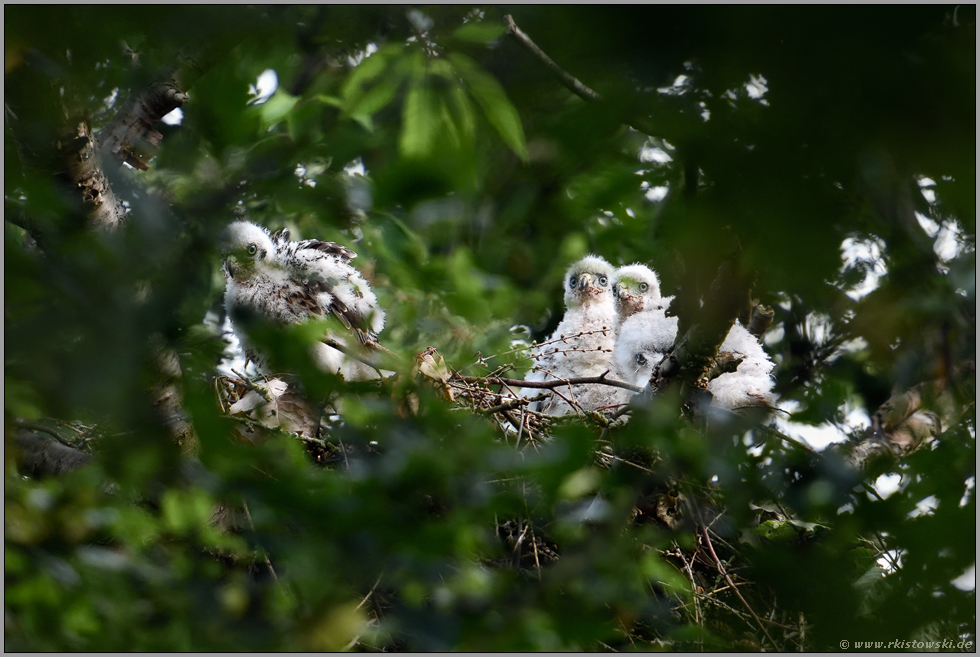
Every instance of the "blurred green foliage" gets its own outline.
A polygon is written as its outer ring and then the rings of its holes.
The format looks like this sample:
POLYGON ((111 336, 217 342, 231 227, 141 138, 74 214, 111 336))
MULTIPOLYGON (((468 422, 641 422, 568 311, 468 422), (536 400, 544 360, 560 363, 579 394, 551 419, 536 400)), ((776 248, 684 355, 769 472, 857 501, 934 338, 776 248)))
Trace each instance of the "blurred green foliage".
MULTIPOLYGON (((735 595, 706 595, 726 585, 714 564, 690 561, 700 536, 691 522, 670 530, 642 513, 652 493, 678 486, 726 511, 714 529, 721 557, 755 584, 742 590, 755 610, 779 609, 768 629, 782 649, 826 650, 848 641, 941 637, 976 641, 975 594, 950 584, 976 561, 974 391, 955 386, 956 419, 933 445, 862 480, 833 455, 817 459, 746 418, 691 426, 670 393, 636 409, 628 426, 603 431, 572 420, 536 449, 515 450, 494 425, 419 386, 420 413, 406 417, 400 406, 405 384, 346 397, 344 417, 325 438, 345 454, 329 467, 314 466, 303 443, 284 433, 260 445, 243 444, 215 398, 214 375, 224 344, 206 315, 224 316, 215 236, 243 207, 255 223, 349 245, 389 315, 381 342, 405 359, 431 344, 453 368, 473 376, 517 362, 515 324, 545 337, 562 317, 561 279, 568 262, 591 251, 618 265, 639 261, 654 265, 687 322, 726 257, 755 280, 754 295, 777 311, 766 345, 777 362, 777 389, 799 423, 845 425, 849 408, 875 409, 893 389, 944 376, 975 354, 975 7, 521 7, 512 17, 556 63, 604 97, 595 103, 577 98, 508 33, 501 8, 406 7, 23 6, 5 8, 5 648, 12 651, 339 650, 350 647, 420 650, 772 649, 735 595), (130 205, 130 222, 110 236, 84 230, 79 195, 61 181, 52 151, 68 116, 85 116, 101 129, 131 92, 140 92, 164 69, 189 63, 198 73, 178 125, 158 125, 165 138, 148 171, 109 171, 114 191, 130 205), (64 439, 95 452, 95 463, 68 475, 33 480, 15 467, 15 427, 45 418, 96 426, 95 440, 64 439), (156 381, 151 339, 178 352, 185 406, 200 444, 196 457, 183 456, 155 415, 147 389, 156 381), (900 489, 882 501, 865 490, 878 474, 902 475, 900 489), (754 503, 782 504, 797 525, 759 518, 754 503), (846 240, 879 249, 875 258, 847 258, 846 240), (869 295, 849 295, 871 270, 884 275, 869 295), (278 79, 271 97, 258 95, 257 79, 270 68, 278 79), (595 451, 605 445, 621 459, 599 468, 595 451), (36 233, 41 249, 25 247, 25 227, 36 233), (887 575, 878 557, 901 561, 887 575), (652 136, 627 126, 653 125, 652 136)), ((310 368, 301 349, 280 343, 274 355, 317 393, 345 388, 310 368)))

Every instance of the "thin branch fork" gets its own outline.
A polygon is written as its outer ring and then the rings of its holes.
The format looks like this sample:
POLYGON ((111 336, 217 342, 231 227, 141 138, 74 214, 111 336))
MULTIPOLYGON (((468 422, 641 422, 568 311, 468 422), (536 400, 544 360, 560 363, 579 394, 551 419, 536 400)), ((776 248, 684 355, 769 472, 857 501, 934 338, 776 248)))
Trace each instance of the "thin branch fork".
POLYGON ((517 398, 493 407, 482 409, 477 409, 478 412, 485 414, 493 414, 518 408, 526 405, 534 401, 539 401, 547 397, 547 393, 543 393, 537 396, 529 398, 517 398))
POLYGON ((557 379, 549 381, 529 381, 491 376, 485 377, 460 377, 461 380, 467 383, 484 383, 492 385, 501 385, 540 389, 553 389, 570 385, 591 384, 599 384, 626 389, 635 392, 641 392, 642 388, 631 384, 606 378, 609 371, 599 376, 564 379, 557 379))
MULTIPOLYGON (((364 353, 353 349, 332 338, 325 337, 320 340, 323 344, 339 351, 345 355, 366 365, 376 370, 383 380, 385 377, 381 370, 385 365, 380 358, 374 358, 371 353, 364 353)), ((391 360, 398 361, 387 365, 398 368, 402 364, 395 354, 386 348, 379 344, 368 342, 363 345, 379 351, 391 360)))
POLYGON ((742 595, 734 583, 715 551, 709 535, 709 530, 706 526, 702 532, 707 546, 717 567, 737 596, 755 620, 757 624, 767 638, 776 650, 780 650, 778 644, 773 640, 765 626, 759 617, 742 595))
MULTIPOLYGON (((522 346, 488 356, 483 356, 479 353, 475 365, 482 365, 488 367, 487 361, 506 355, 537 349, 553 344, 561 343, 568 344, 568 340, 584 336, 599 334, 607 335, 612 331, 611 327, 604 327, 601 329, 597 329, 579 332, 567 335, 562 334, 560 337, 541 342, 533 341, 530 346, 522 346)), ((531 356, 532 360, 540 356, 531 356)), ((507 366, 499 366, 498 369, 507 366)))

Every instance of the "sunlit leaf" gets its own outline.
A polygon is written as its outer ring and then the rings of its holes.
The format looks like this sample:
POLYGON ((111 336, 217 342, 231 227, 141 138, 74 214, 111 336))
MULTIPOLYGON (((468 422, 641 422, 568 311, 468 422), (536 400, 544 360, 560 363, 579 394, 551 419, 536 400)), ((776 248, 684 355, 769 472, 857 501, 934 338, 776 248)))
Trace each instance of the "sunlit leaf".
POLYGON ((470 22, 457 29, 453 34, 454 37, 463 41, 474 43, 487 44, 493 42, 503 34, 506 30, 505 26, 496 22, 488 21, 481 21, 477 22, 470 22))
POLYGON ((449 101, 453 116, 455 120, 455 124, 459 129, 463 143, 468 145, 474 142, 476 131, 476 122, 469 96, 465 92, 460 86, 454 85, 449 92, 449 101))
POLYGON ((292 96, 280 88, 270 99, 258 107, 263 123, 266 127, 271 127, 282 121, 296 105, 299 99, 298 97, 292 96))
POLYGON ((403 156, 410 159, 421 158, 428 156, 433 152, 439 132, 439 102, 434 92, 424 81, 413 84, 409 89, 402 112, 402 127, 399 142, 400 151, 403 156))
POLYGON ((341 97, 348 103, 353 102, 362 93, 362 89, 365 84, 373 80, 385 72, 392 59, 400 53, 402 49, 394 45, 388 45, 370 56, 364 58, 345 80, 340 93, 341 97))
POLYGON ((388 104, 394 97, 398 89, 398 83, 390 80, 386 79, 380 82, 375 86, 361 96, 345 110, 350 114, 356 116, 370 116, 388 104))
POLYGON ((522 123, 519 116, 498 81, 472 60, 463 55, 455 53, 450 55, 450 60, 466 84, 468 92, 475 98, 482 108, 488 120, 511 149, 523 160, 527 161, 527 151, 522 123))

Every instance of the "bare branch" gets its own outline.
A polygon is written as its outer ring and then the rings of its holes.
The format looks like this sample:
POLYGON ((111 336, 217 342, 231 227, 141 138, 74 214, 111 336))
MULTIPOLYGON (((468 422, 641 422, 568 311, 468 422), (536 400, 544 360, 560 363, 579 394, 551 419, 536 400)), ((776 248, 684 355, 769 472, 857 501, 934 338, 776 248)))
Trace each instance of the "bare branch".
POLYGON ((547 397, 547 393, 543 393, 537 396, 529 398, 517 398, 493 407, 484 409, 476 409, 480 412, 486 414, 492 414, 518 408, 526 405, 532 402, 541 400, 547 397))
POLYGON ((769 633, 759 617, 742 595, 734 583, 720 559, 718 557, 711 542, 708 528, 704 528, 702 532, 705 542, 718 569, 725 578, 729 585, 746 608, 750 613, 766 637, 777 651, 780 649, 769 633))
POLYGON ((380 369, 383 367, 393 367, 397 368, 403 364, 399 358, 392 352, 378 343, 374 342, 365 342, 364 346, 381 352, 383 356, 375 357, 370 353, 365 353, 366 350, 356 350, 349 347, 332 338, 325 337, 320 340, 320 342, 342 353, 351 358, 371 367, 377 371, 382 378, 386 378, 380 369))
POLYGON ((717 355, 718 349, 731 329, 738 314, 740 300, 749 286, 739 271, 733 257, 719 265, 718 274, 705 295, 701 309, 690 323, 689 327, 654 370, 650 382, 654 391, 663 389, 674 378, 683 372, 683 382, 690 386, 703 377, 717 355))
MULTIPOLYGON (((605 102, 603 97, 563 69, 556 63, 539 47, 533 41, 530 37, 517 26, 512 16, 508 14, 504 18, 508 33, 512 35, 557 77, 561 84, 578 96, 589 102, 605 102)), ((623 120, 637 131, 650 135, 654 135, 655 129, 644 116, 631 116, 623 120)))
POLYGON ((602 96, 565 71, 531 40, 517 25, 510 14, 504 16, 504 21, 507 26, 508 32, 517 38, 519 42, 523 45, 553 72, 563 84, 571 91, 582 98, 589 101, 602 101, 602 96))
POLYGON ((624 382, 608 379, 606 378, 608 371, 600 376, 565 379, 557 379, 549 381, 530 381, 497 377, 493 376, 483 377, 458 377, 465 383, 485 383, 493 385, 505 385, 509 386, 551 390, 569 385, 592 384, 601 384, 626 389, 635 392, 641 392, 643 388, 624 382))

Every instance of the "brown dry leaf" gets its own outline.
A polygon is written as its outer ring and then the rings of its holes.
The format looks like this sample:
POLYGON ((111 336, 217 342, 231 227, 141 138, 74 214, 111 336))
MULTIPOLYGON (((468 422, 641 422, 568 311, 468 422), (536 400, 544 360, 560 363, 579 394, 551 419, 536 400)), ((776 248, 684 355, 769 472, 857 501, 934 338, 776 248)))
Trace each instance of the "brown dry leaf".
POLYGON ((417 381, 420 374, 430 380, 431 384, 442 393, 443 397, 449 401, 454 401, 455 397, 451 388, 447 383, 452 375, 443 358, 434 347, 431 346, 415 355, 415 365, 413 369, 413 374, 417 381))
POLYGON ((289 384, 281 379, 276 378, 254 385, 261 390, 250 390, 228 409, 229 415, 242 415, 268 428, 278 428, 283 431, 311 437, 316 437, 320 422, 320 410, 309 402, 289 384))

